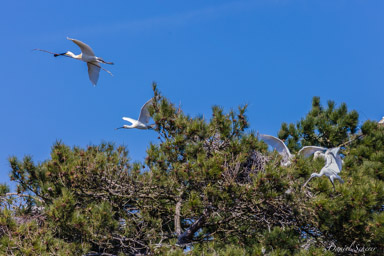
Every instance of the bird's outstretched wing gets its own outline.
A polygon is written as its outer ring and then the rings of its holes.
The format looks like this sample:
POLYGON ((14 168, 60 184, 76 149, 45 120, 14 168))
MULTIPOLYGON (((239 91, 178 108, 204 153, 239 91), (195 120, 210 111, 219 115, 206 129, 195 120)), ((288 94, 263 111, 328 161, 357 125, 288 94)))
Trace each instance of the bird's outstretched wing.
POLYGON ((335 159, 334 158, 330 153, 331 152, 327 151, 324 156, 325 160, 326 160, 325 165, 323 168, 328 168, 330 167, 332 163, 336 163, 335 159))
POLYGON ((138 121, 128 117, 123 117, 122 119, 131 123, 132 124, 136 122, 138 121))
POLYGON ((95 55, 91 47, 84 43, 78 40, 69 38, 68 36, 67 39, 72 41, 73 42, 77 45, 78 45, 84 55, 92 56, 96 56, 95 55))
POLYGON ((343 161, 340 156, 339 151, 340 151, 340 147, 334 147, 336 148, 331 148, 330 151, 332 153, 339 168, 339 171, 336 173, 339 173, 341 171, 342 167, 343 161))
POLYGON ((148 109, 149 106, 152 102, 152 98, 149 100, 142 106, 138 120, 142 123, 147 124, 149 122, 150 116, 148 109))
POLYGON ((259 138, 269 145, 273 147, 277 152, 285 158, 290 158, 291 156, 290 152, 288 148, 283 141, 273 136, 269 135, 259 134, 259 138))
POLYGON ((329 152, 330 152, 335 156, 337 156, 339 154, 340 148, 341 147, 335 147, 330 149, 329 148, 329 152))
POLYGON ((314 146, 304 146, 304 147, 300 149, 298 153, 299 155, 303 155, 304 157, 308 157, 318 151, 320 151, 324 152, 328 149, 324 147, 314 146))
POLYGON ((96 86, 97 83, 99 78, 100 66, 97 62, 93 62, 89 63, 89 62, 87 63, 88 69, 89 78, 93 85, 96 86))

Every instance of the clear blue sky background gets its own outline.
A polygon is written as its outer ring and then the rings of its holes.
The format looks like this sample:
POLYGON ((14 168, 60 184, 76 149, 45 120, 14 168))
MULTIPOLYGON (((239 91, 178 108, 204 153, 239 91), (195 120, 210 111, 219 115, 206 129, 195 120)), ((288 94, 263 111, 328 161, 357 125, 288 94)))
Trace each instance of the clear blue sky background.
POLYGON ((209 0, 179 1, 129 1, 125 0, 107 1, 41 1, 20 0, 1 2, 0 78, 0 182, 7 182, 10 169, 7 158, 12 155, 19 157, 30 154, 37 163, 48 159, 51 146, 58 139, 69 145, 83 146, 108 141, 128 146, 132 160, 142 161, 149 142, 158 143, 155 132, 135 130, 113 130, 123 124, 122 116, 137 118, 141 107, 152 95, 151 83, 156 80, 161 92, 175 103, 181 104, 184 111, 193 116, 200 114, 209 116, 213 104, 221 105, 227 110, 248 103, 248 116, 253 130, 276 135, 282 122, 296 122, 310 110, 312 96, 320 96, 323 103, 333 99, 338 105, 343 102, 359 112, 361 120, 379 120, 384 114, 384 1, 342 0, 265 0, 215 1, 209 0), (89 81, 85 63, 67 58, 54 58, 48 54, 31 50, 39 48, 61 53, 69 50, 79 53, 77 46, 66 39, 67 36, 81 40, 90 45, 97 55, 116 64, 108 67, 114 74, 114 78, 103 72, 96 88, 89 81))

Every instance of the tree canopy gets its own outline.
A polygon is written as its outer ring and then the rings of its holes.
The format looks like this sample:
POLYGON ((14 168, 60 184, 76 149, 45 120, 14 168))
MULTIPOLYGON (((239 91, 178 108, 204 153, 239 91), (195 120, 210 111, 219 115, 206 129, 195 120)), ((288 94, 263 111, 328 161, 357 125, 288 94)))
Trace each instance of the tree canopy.
POLYGON ((366 121, 359 129, 357 111, 349 111, 343 102, 338 108, 331 100, 324 108, 317 96, 313 98, 312 109, 296 125, 283 123, 278 135, 294 153, 303 146, 316 145, 330 148, 344 144, 341 151, 344 162, 341 174, 346 184, 336 184, 336 192, 326 177, 313 179, 306 188, 301 187, 311 173, 320 171, 325 160, 296 156, 291 167, 280 167, 280 156, 275 152, 269 152, 267 145, 257 139, 257 135, 248 129, 246 106, 227 112, 215 105, 209 120, 201 116, 190 117, 162 96, 154 84, 154 98, 149 110, 156 125, 153 132, 158 133, 158 141, 148 145, 145 163, 133 162, 129 159, 127 148, 109 142, 85 147, 69 146, 58 140, 52 147, 50 159, 36 164, 29 155, 21 159, 10 157, 11 177, 18 184, 16 193, 10 193, 6 185, 0 186, 0 254, 9 255, 140 255, 154 254, 172 255, 337 255, 362 251, 367 255, 381 255, 384 246, 384 127, 373 121, 366 121))

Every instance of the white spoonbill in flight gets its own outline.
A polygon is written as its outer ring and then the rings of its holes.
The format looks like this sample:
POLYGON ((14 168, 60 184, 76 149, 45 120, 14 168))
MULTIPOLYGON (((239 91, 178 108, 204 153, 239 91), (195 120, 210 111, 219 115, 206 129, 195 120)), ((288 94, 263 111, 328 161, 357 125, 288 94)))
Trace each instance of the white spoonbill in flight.
POLYGON ((310 180, 315 177, 320 177, 324 175, 328 177, 332 184, 335 191, 334 179, 339 179, 340 183, 344 183, 343 179, 337 174, 339 174, 342 168, 342 161, 339 155, 339 153, 340 147, 336 147, 327 150, 324 155, 324 157, 326 160, 325 166, 321 169, 319 173, 312 173, 310 177, 305 183, 303 186, 304 188, 310 180))
MULTIPOLYGON (((271 135, 259 134, 258 137, 273 148, 274 149, 283 157, 281 165, 285 166, 289 166, 291 163, 291 159, 295 156, 290 153, 290 151, 283 141, 271 135)), ((319 151, 326 152, 327 148, 316 146, 305 146, 298 151, 298 155, 302 155, 306 157, 307 157, 316 152, 319 151)))
POLYGON ((149 100, 142 106, 138 120, 133 119, 128 117, 123 117, 122 119, 131 123, 131 125, 124 125, 121 127, 115 129, 123 129, 121 128, 128 129, 133 129, 133 128, 146 130, 147 129, 153 129, 154 125, 155 124, 148 125, 149 119, 150 119, 150 115, 148 109, 148 108, 152 102, 152 98, 149 100))
POLYGON ((103 58, 97 57, 96 57, 91 47, 79 40, 74 39, 67 37, 67 39, 72 41, 73 42, 77 45, 78 45, 81 50, 80 54, 76 55, 70 51, 65 52, 60 54, 47 51, 46 50, 36 49, 34 50, 38 50, 49 53, 54 55, 54 57, 62 56, 71 57, 71 58, 83 61, 87 63, 88 69, 89 78, 93 85, 96 86, 97 82, 98 82, 100 69, 102 69, 111 75, 113 74, 109 71, 101 67, 100 63, 113 65, 113 62, 107 62, 102 59, 103 58))

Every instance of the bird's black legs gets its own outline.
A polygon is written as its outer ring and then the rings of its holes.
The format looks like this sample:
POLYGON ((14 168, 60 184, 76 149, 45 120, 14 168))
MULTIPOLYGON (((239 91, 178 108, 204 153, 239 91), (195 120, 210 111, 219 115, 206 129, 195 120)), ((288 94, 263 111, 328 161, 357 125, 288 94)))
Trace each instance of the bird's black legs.
POLYGON ((103 58, 97 57, 97 60, 102 63, 107 64, 113 65, 115 63, 111 62, 107 62, 102 59, 103 58))

